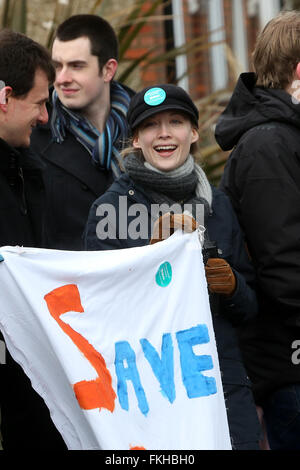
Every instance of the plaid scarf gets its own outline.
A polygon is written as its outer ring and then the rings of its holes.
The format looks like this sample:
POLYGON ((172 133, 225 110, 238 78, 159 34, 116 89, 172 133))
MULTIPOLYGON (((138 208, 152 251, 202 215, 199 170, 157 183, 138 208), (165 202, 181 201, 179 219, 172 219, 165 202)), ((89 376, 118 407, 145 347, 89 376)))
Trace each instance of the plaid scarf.
POLYGON ((124 147, 126 138, 128 134, 128 128, 126 119, 126 115, 130 100, 129 94, 121 85, 116 82, 111 82, 111 109, 105 125, 105 130, 101 133, 86 119, 79 114, 67 108, 61 103, 55 90, 53 91, 52 100, 53 109, 50 124, 53 137, 57 143, 62 143, 66 135, 66 130, 70 131, 75 137, 87 150, 91 156, 93 163, 107 170, 112 170, 115 178, 119 177, 121 173, 119 162, 121 161, 120 150, 124 147))

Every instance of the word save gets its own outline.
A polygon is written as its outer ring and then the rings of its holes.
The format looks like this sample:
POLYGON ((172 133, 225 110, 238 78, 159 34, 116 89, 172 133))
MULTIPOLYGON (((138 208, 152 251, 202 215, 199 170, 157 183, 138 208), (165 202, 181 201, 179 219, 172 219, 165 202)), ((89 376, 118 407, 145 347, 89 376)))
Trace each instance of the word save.
MULTIPOLYGON (((128 388, 129 381, 133 385, 139 409, 145 416, 149 412, 149 406, 145 391, 141 382, 139 371, 137 365, 135 352, 128 341, 120 341, 115 343, 115 359, 114 363, 117 380, 117 395, 112 386, 112 379, 103 356, 81 335, 73 330, 71 326, 61 320, 60 316, 69 311, 84 313, 77 285, 69 284, 53 290, 44 297, 50 313, 62 329, 71 339, 94 368, 98 375, 96 379, 87 381, 83 380, 73 385, 74 391, 79 404, 84 409, 105 408, 113 412, 115 407, 115 400, 117 396, 121 407, 125 410, 129 411, 128 388)), ((188 399, 206 396, 217 393, 216 379, 205 375, 201 372, 213 369, 213 363, 211 355, 195 355, 193 346, 210 342, 207 325, 200 324, 187 329, 178 331, 175 335, 180 357, 181 375, 188 399)), ((176 395, 174 376, 174 340, 170 332, 162 335, 161 349, 159 353, 146 338, 140 339, 142 350, 160 386, 162 394, 170 403, 174 402, 176 395)))

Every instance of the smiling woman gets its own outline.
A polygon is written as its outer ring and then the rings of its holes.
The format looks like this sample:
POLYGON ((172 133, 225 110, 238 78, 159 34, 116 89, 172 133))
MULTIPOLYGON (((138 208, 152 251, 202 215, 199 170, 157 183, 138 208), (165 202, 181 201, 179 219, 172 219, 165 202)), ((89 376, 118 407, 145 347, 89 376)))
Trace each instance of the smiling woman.
POLYGON ((179 167, 185 162, 188 157, 190 149, 192 143, 196 142, 199 138, 197 129, 192 124, 189 118, 181 112, 174 110, 159 113, 146 119, 141 126, 140 131, 136 133, 133 139, 133 147, 142 151, 145 161, 162 171, 168 171, 173 170, 179 167))
MULTIPOLYGON (((234 449, 257 449, 260 432, 258 420, 248 378, 243 365, 234 327, 256 315, 257 311, 256 295, 253 289, 254 281, 254 272, 244 247, 244 238, 227 196, 210 185, 203 170, 194 160, 192 153, 198 138, 198 111, 188 94, 182 88, 169 84, 144 89, 132 98, 127 115, 132 137, 130 147, 124 151, 124 174, 92 205, 84 234, 86 250, 97 250, 129 248, 147 244, 161 241, 178 229, 188 232, 195 230, 198 224, 205 226, 204 249, 208 259, 205 266, 206 278, 210 295, 212 313, 231 437, 234 449), (214 247, 213 254, 207 248, 214 247), (189 206, 189 215, 185 212, 189 206)), ((183 315, 189 315, 181 305, 183 315)))

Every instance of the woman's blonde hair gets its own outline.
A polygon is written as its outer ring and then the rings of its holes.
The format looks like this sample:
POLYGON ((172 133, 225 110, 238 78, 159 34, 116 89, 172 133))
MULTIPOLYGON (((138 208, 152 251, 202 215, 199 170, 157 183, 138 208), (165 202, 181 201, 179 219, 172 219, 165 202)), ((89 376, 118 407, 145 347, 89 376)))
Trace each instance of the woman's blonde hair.
POLYGON ((262 86, 268 88, 273 88, 284 89, 292 83, 296 67, 300 59, 300 11, 284 11, 267 23, 265 27, 258 37, 252 57, 254 69, 257 76, 257 86, 262 86))

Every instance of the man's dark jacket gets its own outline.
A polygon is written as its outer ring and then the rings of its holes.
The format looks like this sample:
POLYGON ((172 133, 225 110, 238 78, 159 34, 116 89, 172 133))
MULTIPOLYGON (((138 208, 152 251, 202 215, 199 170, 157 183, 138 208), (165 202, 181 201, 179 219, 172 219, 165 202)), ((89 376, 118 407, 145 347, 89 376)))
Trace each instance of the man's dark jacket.
POLYGON ((300 130, 300 102, 283 90, 255 87, 255 75, 251 73, 241 75, 228 106, 218 122, 215 135, 218 143, 225 150, 233 150, 227 162, 220 187, 229 195, 245 233, 249 250, 257 272, 260 313, 241 335, 241 341, 249 374, 253 382, 257 403, 261 402, 272 391, 286 385, 300 382, 300 372, 299 365, 293 363, 293 342, 300 338, 300 130))
MULTIPOLYGON (((234 270, 237 282, 237 289, 231 298, 222 297, 219 314, 213 316, 213 320, 226 403, 231 438, 235 449, 253 450, 258 448, 259 429, 256 411, 251 390, 251 384, 244 367, 239 349, 235 327, 248 320, 257 313, 257 306, 256 297, 253 287, 255 283, 255 275, 244 246, 244 238, 228 197, 217 189, 213 187, 213 196, 212 211, 208 218, 206 227, 211 240, 216 241, 222 257, 226 259, 234 270)), ((96 201, 91 208, 85 232, 85 249, 92 250, 100 250, 130 248, 147 245, 150 239, 121 237, 119 233, 129 226, 135 217, 123 213, 119 215, 119 207, 120 197, 126 197, 128 209, 127 213, 135 213, 136 204, 142 205, 146 210, 148 223, 147 232, 150 238, 151 234, 151 200, 143 188, 135 183, 127 174, 123 174, 118 180, 114 182, 107 192, 96 201), (116 220, 115 231, 116 235, 115 239, 107 240, 98 239, 96 229, 100 221, 107 220, 107 215, 104 210, 102 217, 97 214, 97 208, 102 204, 109 204, 116 209, 115 220, 113 216, 111 228, 105 227, 105 231, 110 230, 114 234, 114 224, 116 220), (123 221, 125 225, 121 228, 123 221)))
POLYGON ((88 152, 76 139, 71 133, 67 132, 66 138, 62 144, 56 143, 52 138, 50 128, 48 124, 36 128, 32 134, 31 145, 32 150, 41 156, 46 165, 45 177, 46 201, 45 209, 47 216, 47 247, 55 249, 82 250, 82 236, 89 209, 94 200, 104 192, 112 181, 112 172, 94 166, 88 152))
MULTIPOLYGON (((28 151, 16 151, 0 138, 0 246, 15 246, 42 247, 44 243, 44 189, 41 175, 42 165, 33 155, 29 155, 28 151)), ((60 435, 52 422, 48 409, 41 398, 32 388, 29 380, 17 363, 11 357, 6 351, 6 364, 0 364, 0 389, 1 427, 4 450, 27 450, 66 449, 65 445, 60 435)), ((1 295, 6 295, 2 290, 1 295)))
MULTIPOLYGON (((45 178, 47 228, 47 248, 70 250, 82 250, 82 236, 91 204, 107 190, 113 180, 112 170, 108 171, 94 164, 88 151, 76 139, 67 129, 65 140, 60 144, 56 142, 52 136, 50 125, 51 119, 51 109, 49 105, 49 120, 47 125, 39 126, 33 131, 31 138, 31 147, 43 160, 46 165, 45 178)), ((134 93, 132 90, 124 86, 131 97, 134 93)))

